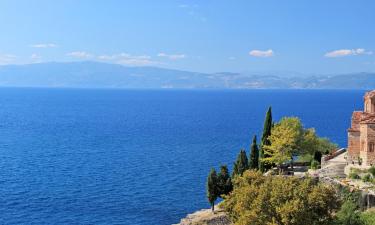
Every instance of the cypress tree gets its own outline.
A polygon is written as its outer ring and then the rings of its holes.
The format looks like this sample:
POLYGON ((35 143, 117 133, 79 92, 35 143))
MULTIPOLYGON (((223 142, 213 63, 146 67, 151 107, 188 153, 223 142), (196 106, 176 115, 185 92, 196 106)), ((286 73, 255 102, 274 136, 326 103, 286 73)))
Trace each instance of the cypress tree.
POLYGON ((234 168, 232 177, 234 177, 236 175, 242 175, 245 170, 249 169, 248 159, 246 154, 245 150, 241 150, 234 165, 234 168))
POLYGON ((252 169, 258 169, 259 167, 259 151, 256 140, 256 135, 254 135, 250 151, 249 162, 249 168, 252 169))
POLYGON ((214 168, 212 168, 208 176, 207 181, 207 196, 208 200, 211 205, 212 212, 213 210, 214 212, 214 205, 216 200, 219 195, 218 184, 218 179, 217 174, 214 168))
POLYGON ((272 109, 270 106, 267 111, 264 123, 263 131, 262 135, 262 139, 261 140, 262 144, 266 145, 270 145, 268 138, 271 134, 271 130, 273 125, 272 116, 272 109))
POLYGON ((218 175, 218 182, 219 192, 219 196, 224 195, 228 195, 232 190, 232 184, 228 169, 226 165, 222 165, 220 169, 220 171, 218 175))
MULTIPOLYGON (((272 109, 270 106, 267 111, 264 123, 262 136, 261 141, 260 151, 259 155, 259 159, 262 159, 267 157, 268 156, 264 154, 264 151, 263 146, 268 145, 270 145, 270 140, 269 142, 268 138, 271 134, 271 130, 273 126, 272 115, 272 109)), ((260 160, 259 165, 259 167, 260 171, 264 172, 269 166, 265 165, 265 163, 260 160)))

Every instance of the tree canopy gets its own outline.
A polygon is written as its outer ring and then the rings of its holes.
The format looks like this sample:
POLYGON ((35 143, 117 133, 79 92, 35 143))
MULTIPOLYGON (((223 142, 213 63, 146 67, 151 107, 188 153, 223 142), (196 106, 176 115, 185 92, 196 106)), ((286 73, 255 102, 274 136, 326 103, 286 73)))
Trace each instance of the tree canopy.
POLYGON ((269 137, 270 145, 263 146, 266 154, 270 156, 262 160, 269 163, 274 163, 280 165, 285 162, 292 159, 292 156, 302 151, 301 146, 303 142, 303 136, 304 134, 302 124, 297 117, 284 117, 281 121, 275 124, 269 137))
POLYGON ((228 195, 232 190, 232 184, 231 177, 230 177, 228 169, 226 165, 221 165, 219 174, 218 175, 218 186, 219 196, 226 195, 228 195))
POLYGON ((272 176, 263 176, 261 172, 248 170, 242 176, 238 176, 233 180, 234 188, 230 195, 226 197, 222 205, 227 212, 234 224, 249 225, 290 225, 313 224, 317 225, 324 224, 332 224, 333 218, 333 211, 337 209, 339 205, 335 189, 332 187, 323 185, 315 182, 311 179, 301 179, 294 177, 272 176))
POLYGON ((236 162, 235 161, 232 175, 233 178, 236 175, 242 175, 245 170, 249 169, 248 159, 245 150, 240 150, 240 154, 239 152, 236 162))
POLYGON ((331 143, 328 139, 318 137, 314 129, 310 128, 308 129, 304 128, 299 118, 295 117, 283 117, 279 122, 275 124, 269 137, 270 144, 263 146, 265 153, 270 156, 260 160, 270 163, 273 163, 279 166, 284 163, 288 161, 294 162, 293 161, 294 156, 299 156, 307 154, 313 155, 317 152, 325 154, 330 151, 336 148, 336 145, 331 143))
POLYGON ((207 181, 207 196, 208 200, 211 205, 212 211, 214 211, 214 205, 216 200, 219 196, 218 180, 217 175, 217 174, 214 168, 212 168, 208 176, 207 181))

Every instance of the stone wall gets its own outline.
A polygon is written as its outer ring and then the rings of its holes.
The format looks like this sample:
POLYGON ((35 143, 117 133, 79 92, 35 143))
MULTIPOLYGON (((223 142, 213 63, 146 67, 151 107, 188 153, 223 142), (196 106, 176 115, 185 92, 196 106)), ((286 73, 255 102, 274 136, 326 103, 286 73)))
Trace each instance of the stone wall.
POLYGON ((370 123, 372 124, 361 124, 360 145, 360 156, 362 160, 362 162, 364 166, 368 166, 375 165, 375 151, 374 146, 371 150, 371 145, 375 145, 375 124, 370 123))
POLYGON ((348 162, 350 163, 354 161, 356 162, 357 161, 360 154, 360 132, 358 131, 349 131, 348 134, 348 162))

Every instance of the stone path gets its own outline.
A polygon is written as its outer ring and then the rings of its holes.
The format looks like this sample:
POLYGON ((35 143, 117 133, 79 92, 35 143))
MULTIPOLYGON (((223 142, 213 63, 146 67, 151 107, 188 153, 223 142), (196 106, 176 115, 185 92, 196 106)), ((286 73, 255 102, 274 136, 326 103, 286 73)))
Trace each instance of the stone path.
POLYGON ((347 164, 346 159, 346 153, 347 155, 346 151, 345 153, 339 155, 327 161, 323 168, 319 170, 319 177, 323 177, 340 178, 346 178, 344 171, 347 164))

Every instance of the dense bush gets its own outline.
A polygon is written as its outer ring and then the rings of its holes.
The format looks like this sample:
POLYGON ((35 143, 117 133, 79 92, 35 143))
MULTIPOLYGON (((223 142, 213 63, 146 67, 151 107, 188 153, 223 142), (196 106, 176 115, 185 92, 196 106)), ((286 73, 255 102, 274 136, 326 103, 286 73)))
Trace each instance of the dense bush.
POLYGON ((362 179, 363 182, 371 182, 372 180, 372 178, 370 174, 367 174, 363 176, 362 179))
POLYGON ((375 210, 371 211, 361 213, 361 219, 363 223, 363 225, 374 225, 375 223, 375 210))
POLYGON ((226 197, 222 205, 227 212, 232 221, 236 224, 246 225, 283 224, 291 225, 312 224, 318 225, 321 224, 332 224, 333 220, 333 212, 338 208, 339 204, 336 191, 333 187, 327 186, 316 182, 310 178, 302 179, 294 177, 272 176, 264 176, 259 172, 249 170, 244 172, 242 177, 239 176, 234 179, 234 188, 231 194, 226 197))
POLYGON ((367 171, 372 174, 373 177, 375 177, 375 166, 373 166, 367 171))
POLYGON ((336 225, 363 225, 362 219, 361 219, 360 215, 361 215, 359 210, 358 209, 358 205, 353 202, 353 201, 349 199, 350 200, 345 201, 341 208, 336 215, 337 217, 336 225))
POLYGON ((349 177, 351 179, 360 179, 360 176, 355 172, 350 172, 349 177))

